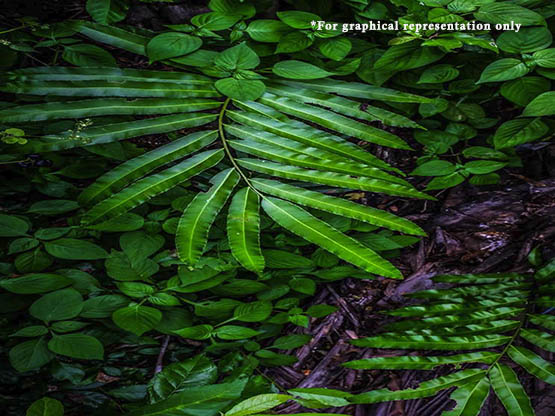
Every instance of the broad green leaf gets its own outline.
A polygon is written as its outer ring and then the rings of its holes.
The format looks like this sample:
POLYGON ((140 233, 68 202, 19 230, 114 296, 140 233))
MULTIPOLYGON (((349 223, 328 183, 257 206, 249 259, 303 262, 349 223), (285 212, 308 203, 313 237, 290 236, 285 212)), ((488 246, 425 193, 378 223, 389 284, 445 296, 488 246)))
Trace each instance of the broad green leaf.
POLYGON ((249 187, 245 187, 237 192, 233 197, 229 209, 227 219, 227 235, 232 254, 246 269, 259 273, 263 271, 265 265, 265 261, 260 248, 260 218, 259 214, 260 206, 259 195, 249 187))
POLYGON ((527 105, 522 115, 526 117, 531 117, 548 116, 555 115, 555 92, 549 91, 542 94, 538 96, 527 105))
POLYGON ((497 2, 483 5, 474 15, 476 19, 485 22, 496 24, 509 24, 512 22, 519 23, 524 26, 532 26, 544 24, 544 19, 540 14, 521 6, 507 2, 497 2))
POLYGON ((381 69, 393 71, 402 71, 422 67, 439 60, 444 56, 444 52, 437 48, 431 47, 420 47, 412 42, 404 44, 391 46, 376 62, 373 67, 376 69, 381 69))
POLYGON ((66 277, 60 275, 54 274, 37 273, 13 278, 3 278, 0 282, 0 287, 10 292, 20 294, 34 294, 48 292, 68 286, 72 283, 72 280, 66 277))
POLYGON ((271 314, 272 310, 272 304, 267 301, 256 301, 254 302, 246 303, 238 306, 235 309, 233 315, 234 319, 244 322, 259 322, 265 320, 271 314))
POLYGON ((269 348, 274 348, 278 349, 287 350, 298 348, 308 343, 312 338, 312 336, 308 335, 294 334, 296 335, 287 335, 277 338, 269 348))
POLYGON ((88 241, 69 238, 62 238, 56 240, 45 242, 45 250, 51 255, 57 258, 72 260, 93 260, 102 259, 108 257, 108 253, 101 247, 88 241))
POLYGON ((79 196, 78 200, 81 205, 87 205, 91 203, 97 202, 101 199, 110 195, 136 179, 161 166, 192 153, 205 147, 213 142, 217 137, 217 132, 213 131, 202 131, 187 135, 135 158, 128 160, 97 179, 93 184, 88 186, 79 196))
POLYGON ((205 193, 200 193, 196 195, 192 202, 188 205, 180 219, 176 235, 176 246, 178 255, 181 260, 193 266, 197 263, 205 248, 208 238, 208 233, 218 213, 223 207, 240 178, 235 169, 231 168, 223 171, 212 178, 213 186, 205 193))
POLYGON ((261 19, 259 20, 255 20, 250 22, 246 30, 246 31, 253 40, 260 42, 277 43, 283 35, 292 30, 289 26, 277 20, 265 19, 261 19))
POLYGON ((401 278, 400 272, 384 259, 352 238, 341 233, 326 223, 318 219, 294 204, 274 198, 265 197, 262 203, 263 208, 268 215, 281 226, 307 240, 318 245, 345 260, 352 263, 368 272, 388 277, 401 278))
POLYGON ((95 359, 102 360, 104 355, 104 348, 98 339, 92 336, 78 333, 73 334, 55 335, 48 343, 48 348, 57 354, 79 359, 95 359))
POLYGON ((395 400, 403 400, 427 397, 434 395, 438 392, 453 386, 461 386, 483 378, 486 373, 480 369, 467 369, 449 375, 436 378, 421 383, 417 388, 411 389, 393 391, 388 389, 375 390, 359 394, 353 397, 350 401, 354 403, 367 404, 395 400))
POLYGON ((22 219, 17 217, 3 214, 0 214, 0 237, 12 237, 25 236, 30 227, 28 223, 22 219))
POLYGON ((295 10, 289 10, 287 11, 277 12, 277 17, 283 22, 289 26, 296 29, 307 29, 311 28, 311 21, 316 21, 321 20, 319 16, 315 14, 307 12, 295 10))
POLYGON ((107 219, 115 217, 145 202, 149 199, 168 190, 218 163, 223 157, 223 150, 213 150, 201 153, 190 158, 170 168, 135 182, 125 189, 92 207, 82 218, 82 224, 90 224, 98 222, 103 219, 107 219))
POLYGON ((116 61, 110 53, 103 49, 97 46, 88 44, 74 44, 65 46, 62 58, 66 61, 74 65, 84 67, 112 67, 117 66, 116 61))
POLYGON ((204 325, 197 325, 180 329, 173 331, 173 333, 181 337, 188 339, 199 340, 203 340, 209 338, 212 334, 213 336, 214 328, 212 325, 202 324, 204 325))
POLYGON ((289 392, 300 398, 300 402, 306 407, 316 408, 348 406, 349 403, 348 399, 352 397, 352 394, 338 390, 325 388, 297 388, 289 390, 289 392))
POLYGON ((225 78, 217 81, 214 84, 218 91, 224 95, 233 99, 240 100, 256 100, 265 92, 265 86, 263 82, 259 80, 252 80, 229 78, 225 78))
POLYGON ((129 304, 129 299, 120 295, 103 295, 101 296, 93 297, 86 300, 83 305, 80 316, 86 318, 105 318, 110 317, 115 310, 116 310, 129 304))
POLYGON ((442 64, 433 66, 425 70, 421 75, 418 81, 419 84, 424 83, 441 83, 450 81, 457 78, 459 75, 460 71, 451 65, 446 64, 442 64))
POLYGON ((10 335, 10 337, 35 337, 47 334, 48 330, 45 326, 41 325, 35 325, 31 326, 25 327, 21 329, 10 335))
POLYGON ((54 354, 48 350, 46 340, 42 337, 41 337, 18 344, 11 348, 8 354, 10 363, 18 372, 24 372, 37 369, 46 364, 54 358, 54 354))
POLYGON ((354 137, 373 143, 394 148, 405 149, 412 149, 402 139, 391 133, 364 124, 330 111, 317 107, 297 102, 288 98, 275 96, 267 93, 258 101, 280 111, 299 118, 316 123, 322 126, 343 134, 354 137))
POLYGON ((498 149, 512 148, 518 145, 534 141, 539 139, 548 133, 549 127, 538 118, 534 119, 518 119, 507 121, 500 126, 495 133, 493 139, 495 148, 498 149))
POLYGON ((294 79, 313 79, 324 78, 334 74, 321 68, 306 62, 295 60, 287 60, 285 61, 280 61, 273 66, 272 70, 275 75, 285 78, 294 79))
POLYGON ((257 414, 264 411, 269 410, 291 399, 292 396, 280 394, 260 394, 242 401, 234 406, 222 416, 247 416, 257 414))
POLYGON ((511 345, 507 352, 509 356, 513 361, 521 366, 531 374, 550 384, 555 385, 555 366, 527 348, 511 345))
POLYGON ((95 21, 101 24, 109 24, 118 22, 122 20, 126 17, 127 9, 129 8, 129 4, 124 0, 87 0, 86 5, 86 9, 87 11, 95 21))
POLYGON ((36 202, 28 209, 28 213, 43 215, 57 215, 75 210, 80 207, 75 201, 71 200, 64 200, 59 199, 55 200, 44 200, 36 202))
POLYGON ((530 400, 519 381, 517 376, 511 368, 506 365, 501 363, 497 363, 490 369, 489 374, 491 384, 495 393, 505 408, 509 416, 533 416, 535 413, 531 405, 530 400))
POLYGON ((215 384, 204 386, 188 387, 177 393, 172 395, 168 398, 149 405, 143 406, 138 409, 131 411, 127 416, 165 416, 171 414, 179 414, 217 416, 235 400, 239 398, 246 384, 246 379, 240 378, 232 382, 220 384, 215 384))
POLYGON ((432 370, 438 366, 450 364, 455 365, 480 362, 480 363, 491 364, 498 358, 499 354, 494 352, 486 351, 476 352, 446 356, 401 356, 379 357, 350 361, 343 364, 344 367, 361 370, 382 369, 404 369, 409 370, 413 369, 422 370, 432 370))
POLYGON ((256 336, 260 334, 260 332, 246 327, 234 325, 225 325, 217 328, 214 332, 215 335, 221 339, 226 340, 241 340, 249 338, 256 336))
POLYGON ((168 398, 173 395, 182 391, 187 388, 215 383, 217 376, 217 368, 212 361, 202 355, 198 355, 184 361, 174 363, 167 366, 159 373, 154 376, 149 383, 148 389, 152 404, 168 398))
POLYGON ((204 29, 212 31, 217 31, 224 30, 229 28, 241 20, 241 16, 236 14, 232 15, 225 14, 218 12, 210 12, 196 15, 191 18, 191 23, 201 29, 204 29))
POLYGON ((455 165, 450 162, 443 160, 431 160, 433 161, 426 162, 414 169, 409 175, 422 176, 439 176, 448 175, 454 173, 457 169, 455 165))
POLYGON ((200 48, 202 44, 202 40, 198 37, 178 32, 167 32, 156 36, 147 43, 146 52, 151 62, 153 62, 175 57, 186 55, 200 48))
POLYGON ((314 40, 305 33, 301 31, 293 31, 282 36, 280 39, 275 52, 277 54, 282 54, 299 52, 308 48, 313 44, 314 40))
POLYGON ((274 269, 285 269, 306 268, 310 268, 314 267, 314 263, 309 258, 283 250, 265 249, 264 252, 264 256, 268 267, 274 269))
POLYGON ((300 168, 293 166, 289 166, 276 163, 244 158, 246 159, 237 159, 238 164, 247 169, 257 172, 288 179, 334 186, 347 189, 354 189, 363 190, 371 192, 379 192, 387 194, 425 199, 435 199, 415 189, 400 185, 379 180, 362 177, 357 178, 352 176, 333 172, 325 172, 300 168))
POLYGON ((191 112, 216 108, 222 104, 218 101, 200 98, 176 99, 172 98, 156 99, 137 99, 132 101, 118 98, 110 99, 96 99, 62 102, 52 102, 11 107, 0 111, 0 122, 13 123, 71 118, 75 119, 105 115, 154 115, 191 112))
POLYGON ((507 31, 500 34, 496 42, 500 49, 506 52, 519 54, 530 53, 549 47, 552 42, 552 34, 546 27, 527 27, 526 28, 522 28, 517 32, 511 31, 507 31))
POLYGON ((47 322, 59 320, 64 320, 73 318, 79 315, 83 307, 83 300, 79 292, 71 288, 63 289, 46 294, 34 302, 29 309, 29 313, 34 317, 40 320, 47 322))
POLYGON ((388 212, 380 210, 344 199, 338 198, 328 195, 275 181, 257 178, 250 181, 259 191, 306 206, 329 212, 333 214, 342 216, 366 222, 370 224, 387 228, 394 230, 416 235, 425 235, 424 231, 415 224, 403 218, 394 215, 388 212))
POLYGON ((548 68, 555 68, 555 47, 550 49, 546 49, 535 52, 533 55, 534 62, 541 67, 548 68))
POLYGON ((320 52, 325 56, 336 61, 340 61, 344 59, 349 53, 351 51, 352 45, 351 41, 346 38, 339 37, 335 38, 327 39, 320 43, 319 48, 320 52))
POLYGON ((30 405, 26 412, 26 416, 64 416, 64 408, 61 402, 58 401, 58 400, 47 397, 40 398, 42 399, 37 400, 30 405))
POLYGON ((494 82, 506 81, 520 78, 530 72, 530 68, 526 66, 526 64, 518 59, 512 58, 503 58, 492 63, 487 66, 482 73, 480 78, 477 83, 494 82))
POLYGON ((156 327, 162 318, 162 313, 158 310, 154 308, 137 304, 119 309, 113 312, 112 317, 113 321, 121 328, 131 332, 140 337, 144 333, 156 327))
POLYGON ((504 162, 484 160, 479 160, 477 161, 472 161, 468 162, 463 165, 463 169, 468 172, 472 174, 487 174, 498 170, 504 167, 507 164, 504 162))
POLYGON ((215 58, 214 63, 219 66, 228 71, 232 71, 238 69, 251 69, 255 68, 260 64, 260 60, 257 54, 244 43, 238 45, 227 49, 222 52, 215 58))
POLYGON ((363 338, 351 341, 354 345, 363 347, 376 348, 406 349, 425 350, 469 350, 487 348, 502 345, 508 342, 511 337, 497 334, 487 335, 453 336, 437 336, 415 335, 384 335, 367 338, 363 338))
POLYGON ((507 82, 501 86, 500 92, 503 97, 521 106, 526 106, 535 98, 541 94, 550 91, 551 87, 551 83, 549 80, 542 77, 528 76, 507 82))
POLYGON ((449 397, 457 403, 454 409, 442 413, 442 416, 476 416, 480 413, 482 406, 489 394, 490 388, 490 383, 487 377, 484 376, 482 379, 458 387, 449 397))

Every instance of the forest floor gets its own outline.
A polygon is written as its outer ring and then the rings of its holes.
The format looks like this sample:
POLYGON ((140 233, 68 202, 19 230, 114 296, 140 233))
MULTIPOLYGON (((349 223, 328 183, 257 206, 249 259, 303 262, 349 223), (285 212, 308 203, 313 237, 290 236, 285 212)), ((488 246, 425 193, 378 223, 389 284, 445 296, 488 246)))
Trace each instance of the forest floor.
MULTIPOLYGON (((405 276, 404 280, 366 280, 348 279, 323 285, 311 303, 327 303, 340 309, 307 329, 292 326, 291 331, 313 335, 311 342, 298 350, 298 362, 290 367, 278 367, 267 370, 265 374, 284 390, 297 387, 324 387, 345 390, 354 393, 387 387, 395 389, 413 387, 423 380, 437 377, 439 372, 449 372, 447 368, 431 371, 355 371, 340 366, 343 362, 379 355, 396 354, 390 350, 365 349, 352 346, 348 341, 377 334, 392 319, 381 312, 402 306, 409 301, 403 294, 433 287, 430 276, 448 273, 524 272, 530 270, 526 257, 531 248, 542 242, 555 253, 555 144, 521 146, 524 168, 512 168, 505 172, 499 185, 477 187, 465 184, 435 194, 438 202, 414 202, 381 195, 368 203, 412 220, 424 228, 429 236, 411 248, 403 249, 401 257, 392 260, 405 276)), ((33 16, 45 23, 86 16, 82 0, 17 0, 0 2, 0 25, 9 25, 16 17, 33 16)), ((435 416, 452 407, 454 403, 448 399, 450 388, 431 398, 371 405, 361 405, 325 410, 330 413, 340 413, 358 416, 435 416)), ((182 23, 198 13, 206 12, 206 1, 197 0, 176 4, 141 4, 132 8, 125 23, 159 31, 165 24, 182 23)), ((537 416, 555 415, 555 388, 519 370, 518 375, 530 397, 537 416)), ((385 155, 388 162, 406 172, 415 167, 415 159, 407 151, 385 155)), ((506 414, 498 400, 489 400, 489 404, 483 408, 481 416, 496 416, 506 414)), ((279 414, 288 414, 302 410, 297 403, 281 408, 279 414)), ((364 194, 358 202, 366 202, 364 194)), ((153 142, 143 143, 152 146, 153 142)))

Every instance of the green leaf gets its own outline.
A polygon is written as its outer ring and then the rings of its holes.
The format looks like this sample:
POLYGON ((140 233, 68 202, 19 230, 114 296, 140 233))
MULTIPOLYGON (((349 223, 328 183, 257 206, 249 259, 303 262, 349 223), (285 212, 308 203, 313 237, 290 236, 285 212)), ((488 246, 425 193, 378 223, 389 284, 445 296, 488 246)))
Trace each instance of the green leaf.
POLYGON ((46 364, 54 358, 54 354, 49 351, 45 339, 41 337, 18 344, 9 350, 9 356, 10 364, 19 372, 24 372, 37 369, 46 364))
POLYGON ((37 239, 33 238, 19 238, 14 240, 10 243, 8 251, 8 255, 14 254, 30 250, 38 246, 41 243, 37 239))
POLYGON ((287 25, 293 28, 298 29, 307 29, 311 28, 311 21, 316 21, 321 20, 319 16, 312 13, 294 10, 285 11, 277 12, 278 18, 287 25))
POLYGON ((536 119, 518 119, 507 121, 500 126, 495 133, 493 139, 495 148, 498 149, 512 148, 518 145, 534 141, 539 139, 548 133, 549 127, 538 118, 536 119))
POLYGON ((498 358, 499 354, 494 352, 486 351, 476 352, 446 356, 403 356, 377 357, 346 362, 343 366, 354 369, 363 370, 382 369, 431 370, 441 365, 445 365, 449 364, 454 365, 479 362, 487 364, 492 364, 498 358))
POLYGON ((213 186, 205 193, 198 193, 193 200, 184 211, 180 219, 176 235, 176 246, 178 255, 181 260, 193 266, 197 263, 205 248, 208 238, 208 233, 218 213, 223 207, 240 178, 235 169, 231 168, 223 171, 212 178, 213 186))
POLYGON ((535 98, 541 94, 550 90, 551 88, 551 82, 543 77, 529 76, 506 82, 501 87, 500 92, 503 97, 521 106, 525 106, 531 102, 535 98))
POLYGON ((314 208, 334 214, 366 222, 370 224, 410 234, 419 235, 425 235, 425 232, 415 224, 403 218, 394 215, 388 212, 380 210, 344 199, 338 198, 302 188, 289 185, 276 181, 256 178, 250 181, 256 188, 262 192, 288 200, 311 208, 314 208))
POLYGON ((457 172, 448 175, 436 177, 431 180, 428 184, 425 189, 426 191, 444 189, 456 186, 465 181, 465 177, 463 175, 457 172))
POLYGON ((252 329, 240 326, 232 325, 225 325, 218 328, 213 333, 220 338, 226 340, 240 340, 250 338, 260 334, 260 332, 252 329))
POLYGON ((256 301, 254 302, 246 303, 238 306, 235 309, 233 315, 234 319, 244 322, 259 322, 265 320, 271 313, 273 308, 271 303, 267 301, 256 301))
POLYGON ((45 326, 41 325, 33 325, 35 326, 31 326, 25 327, 21 329, 10 335, 10 337, 34 337, 44 335, 48 333, 48 329, 45 326))
POLYGON ((69 212, 79 208, 79 205, 75 201, 71 200, 42 200, 44 201, 39 201, 31 205, 31 206, 27 212, 30 213, 42 215, 56 215, 69 212))
POLYGON ((274 269, 283 269, 306 268, 311 268, 315 266, 312 261, 306 257, 286 251, 282 250, 264 249, 264 256, 267 264, 269 268, 274 269))
POLYGON ((324 78, 334 74, 319 67, 302 61, 294 60, 287 60, 285 61, 280 61, 273 66, 272 70, 275 75, 285 78, 294 79, 313 79, 324 78))
POLYGON ((211 150, 196 155, 172 167, 150 176, 135 182, 120 192, 100 202, 85 213, 82 219, 82 224, 92 224, 104 219, 114 218, 143 203, 155 196, 164 192, 185 181, 191 177, 217 164, 223 157, 223 150, 211 150))
POLYGON ((57 258, 73 260, 93 260, 102 259, 108 257, 108 253, 101 247, 93 243, 83 240, 68 238, 62 238, 54 241, 49 241, 45 243, 45 248, 48 253, 57 258))
POLYGON ((325 172, 299 168, 295 166, 289 166, 276 163, 244 158, 246 159, 237 159, 238 164, 247 169, 257 172, 288 179, 334 186, 346 189, 354 189, 363 190, 371 192, 379 192, 387 194, 425 199, 435 199, 414 189, 400 185, 379 180, 362 177, 353 177, 349 175, 332 172, 325 172))
POLYGON ((12 237, 25 236, 30 227, 28 223, 22 219, 17 217, 3 214, 0 214, 0 237, 12 237))
POLYGON ((533 55, 534 62, 541 67, 548 68, 555 68, 555 47, 550 49, 546 49, 535 52, 533 55))
POLYGON ((202 40, 198 37, 178 32, 167 32, 156 36, 149 41, 146 47, 146 52, 151 62, 153 62, 175 57, 186 55, 200 48, 202 44, 202 40))
POLYGON ((55 335, 48 343, 48 348, 57 354, 79 359, 95 359, 102 360, 104 355, 104 348, 98 339, 92 336, 78 333, 73 334, 55 335))
POLYGON ((86 5, 86 10, 96 22, 103 24, 109 24, 118 22, 125 19, 129 4, 124 0, 87 0, 86 5))
POLYGON ((440 377, 420 383, 419 387, 412 389, 400 390, 394 391, 387 389, 374 390, 354 396, 350 401, 353 403, 367 404, 387 401, 413 399, 432 396, 438 392, 453 386, 461 386, 466 384, 483 378, 486 371, 479 369, 467 369, 445 376, 440 377))
POLYGON ((149 307, 138 305, 133 305, 119 309, 112 313, 112 320, 121 328, 131 332, 140 337, 144 333, 156 327, 162 318, 162 314, 159 310, 149 307))
POLYGON ((522 115, 526 117, 531 117, 548 116, 555 115, 555 92, 551 91, 542 94, 538 96, 527 105, 522 115))
POLYGON ((471 161, 464 164, 463 167, 467 172, 474 174, 487 174, 498 170, 504 167, 507 164, 504 162, 484 160, 480 160, 478 161, 471 161))
POLYGON ((105 318, 110 317, 115 310, 127 305, 129 301, 126 297, 119 295, 103 295, 87 299, 83 304, 83 307, 80 316, 86 318, 105 318))
POLYGON ((167 366, 159 373, 154 376, 149 383, 148 389, 152 404, 168 398, 190 387, 201 386, 214 383, 217 378, 217 368, 212 361, 202 355, 198 355, 184 361, 174 363, 167 366))
POLYGON ((120 237, 120 245, 125 254, 130 258, 132 263, 138 260, 151 256, 163 247, 165 240, 162 235, 156 234, 149 234, 143 231, 136 231, 123 234, 120 237))
POLYGON ((132 411, 127 416, 160 416, 186 412, 190 414, 200 414, 208 416, 215 416, 230 405, 232 401, 240 397, 246 383, 246 379, 240 378, 232 382, 205 386, 188 387, 177 393, 172 395, 168 398, 132 411))
POLYGON ((308 343, 312 339, 312 335, 285 335, 287 336, 282 336, 276 339, 273 343, 269 348, 274 348, 278 349, 287 350, 294 349, 302 346, 308 343))
POLYGON ((427 69, 422 73, 418 82, 419 84, 424 83, 441 83, 450 81, 457 78, 459 75, 460 71, 451 65, 445 64, 433 66, 427 69))
POLYGON ((291 30, 289 26, 277 20, 265 19, 261 19, 259 20, 255 20, 250 22, 246 30, 246 31, 253 40, 260 42, 277 43, 283 35, 291 30))
POLYGON ((498 2, 483 5, 474 15, 476 19, 485 22, 496 24, 509 24, 512 22, 519 23, 525 26, 543 25, 544 21, 543 17, 537 13, 521 6, 507 2, 498 2))
POLYGON ((538 330, 531 328, 526 329, 521 329, 520 336, 535 345, 550 352, 555 352, 555 336, 549 333, 538 330))
POLYGON ((58 400, 47 397, 40 398, 42 399, 34 401, 26 411, 26 416, 64 416, 64 408, 61 402, 58 401, 58 400))
POLYGON ((476 416, 480 413, 482 406, 489 394, 490 388, 490 383, 487 377, 483 377, 482 379, 474 382, 468 383, 458 387, 449 397, 451 399, 457 402, 455 409, 442 413, 442 416, 476 416))
POLYGON ((88 44, 72 44, 64 47, 64 51, 62 57, 64 60, 74 65, 84 67, 112 67, 117 66, 116 61, 110 53, 103 49, 97 46, 88 44))
POLYGON ((233 71, 237 69, 251 69, 255 68, 260 64, 260 60, 257 54, 244 43, 241 43, 222 52, 215 58, 214 63, 227 71, 233 71))
POLYGON ((295 32, 288 33, 282 36, 280 39, 275 52, 276 54, 293 53, 301 51, 306 49, 312 45, 314 41, 304 33, 300 31, 293 31, 295 32))
POLYGON ((63 102, 53 102, 37 104, 31 104, 12 107, 0 111, 0 122, 17 123, 29 121, 38 121, 58 119, 91 117, 105 115, 155 115, 192 112, 220 107, 221 102, 200 98, 177 99, 173 98, 152 98, 138 99, 131 101, 119 98, 109 98, 105 99, 93 99, 63 102))
POLYGON ((512 369, 503 363, 498 363, 490 369, 489 375, 492 387, 495 393, 505 408, 509 416, 526 416, 528 415, 533 416, 535 413, 531 405, 530 400, 520 383, 516 375, 512 369))
POLYGON ((36 273, 14 278, 5 278, 0 281, 0 287, 13 293, 22 294, 34 294, 47 292, 65 287, 72 284, 72 280, 61 275, 36 273))
POLYGON ((409 175, 422 176, 440 176, 452 174, 456 171, 456 166, 448 161, 440 160, 431 160, 433 161, 426 162, 414 169, 409 175))
POLYGON ((346 38, 338 37, 336 38, 326 39, 319 44, 319 49, 322 54, 327 57, 336 61, 340 61, 344 59, 349 53, 351 51, 352 45, 351 41, 346 38))
POLYGON ((31 305, 29 312, 32 316, 40 320, 47 322, 59 320, 64 320, 73 318, 79 315, 83 307, 83 300, 79 292, 72 288, 68 288, 52 292, 42 296, 31 305))
POLYGON ((87 205, 96 202, 105 197, 110 196, 113 192, 122 188, 133 181, 161 166, 192 153, 205 147, 213 142, 217 136, 217 132, 213 131, 206 132, 202 131, 187 135, 135 158, 128 160, 97 179, 93 184, 88 186, 79 196, 78 200, 80 204, 87 205))
POLYGON ((184 328, 173 331, 173 333, 177 335, 187 339, 202 340, 209 338, 213 333, 214 328, 210 325, 205 324, 203 325, 198 325, 184 328))
POLYGON ((391 133, 364 124, 330 111, 295 101, 288 98, 275 96, 272 94, 267 93, 258 101, 280 111, 315 123, 340 133, 373 143, 394 148, 405 149, 412 149, 402 139, 391 133))
POLYGON ((242 401, 234 406, 222 416, 246 416, 269 410, 291 399, 292 396, 280 394, 260 394, 242 401))
POLYGON ((497 334, 487 335, 452 336, 402 335, 384 335, 373 337, 359 339, 351 341, 354 345, 363 347, 374 348, 408 349, 423 350, 467 350, 487 348, 502 345, 509 341, 511 337, 497 334))
POLYGON ((511 31, 503 32, 497 39, 497 44, 501 50, 510 53, 522 54, 534 52, 549 47, 552 42, 552 34, 546 27, 528 27, 526 28, 522 28, 517 32, 511 31))
POLYGON ((95 41, 106 44, 132 52, 141 55, 145 55, 145 47, 149 40, 149 37, 124 29, 110 25, 103 25, 85 21, 78 21, 73 25, 74 29, 79 31, 82 35, 86 36, 95 41))
POLYGON ((527 348, 515 346, 511 345, 507 352, 509 356, 513 361, 521 366, 531 374, 550 384, 555 385, 555 366, 527 348))
POLYGON ((265 86, 263 82, 258 80, 250 80, 230 78, 224 78, 215 82, 215 87, 224 95, 233 99, 240 100, 256 100, 265 92, 265 86))
POLYGON ((241 15, 233 15, 225 14, 218 12, 210 12, 196 15, 191 18, 191 23, 201 29, 212 31, 218 31, 227 29, 231 27, 235 24, 241 19, 241 15))
POLYGON ((530 72, 530 68, 523 62, 514 58, 503 58, 492 63, 487 66, 482 73, 478 83, 507 81, 522 77, 523 76, 530 72))
POLYGON ((383 259, 374 252, 350 237, 343 234, 327 224, 313 216, 298 206, 282 200, 267 197, 263 200, 262 205, 267 214, 281 226, 307 240, 318 245, 345 260, 352 263, 368 272, 388 277, 401 278, 401 273, 387 261, 383 259))
POLYGON ((245 187, 237 192, 233 197, 228 211, 227 222, 227 235, 232 254, 246 269, 259 273, 263 271, 265 265, 265 261, 260 248, 260 218, 259 214, 260 206, 259 195, 249 187, 245 187))
POLYGON ((418 47, 412 42, 409 43, 392 46, 375 62, 374 67, 376 69, 395 71, 402 71, 422 67, 434 62, 442 58, 445 54, 440 49, 432 47, 418 47))

